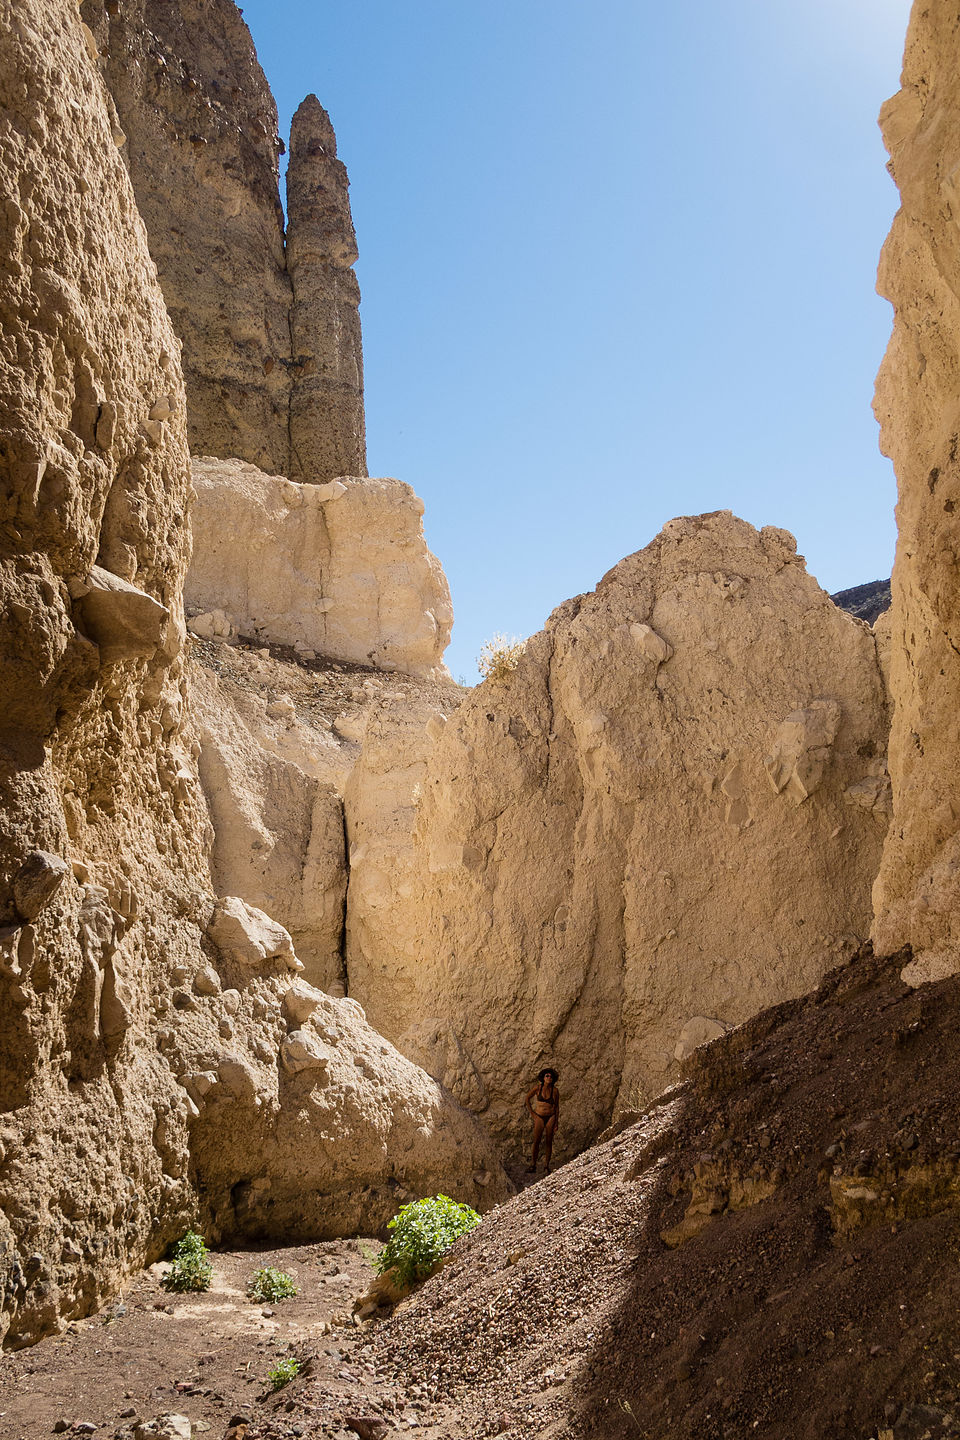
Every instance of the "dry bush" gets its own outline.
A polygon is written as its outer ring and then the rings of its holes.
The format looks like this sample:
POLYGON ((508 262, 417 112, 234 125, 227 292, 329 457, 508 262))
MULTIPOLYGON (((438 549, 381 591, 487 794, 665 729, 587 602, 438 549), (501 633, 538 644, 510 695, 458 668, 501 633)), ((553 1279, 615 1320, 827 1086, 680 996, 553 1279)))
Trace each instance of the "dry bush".
POLYGON ((478 669, 483 680, 501 682, 508 678, 516 669, 524 652, 526 643, 514 637, 508 638, 501 634, 496 634, 482 646, 480 655, 477 660, 478 669))

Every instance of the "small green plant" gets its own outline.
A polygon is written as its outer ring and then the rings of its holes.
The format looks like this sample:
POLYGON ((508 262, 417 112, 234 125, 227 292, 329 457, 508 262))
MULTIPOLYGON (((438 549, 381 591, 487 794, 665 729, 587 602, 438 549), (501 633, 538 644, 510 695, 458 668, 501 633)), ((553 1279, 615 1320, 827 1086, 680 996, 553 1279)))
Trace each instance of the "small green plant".
POLYGON ((504 682, 516 669, 524 652, 526 642, 514 638, 508 638, 498 633, 485 643, 477 660, 477 667, 483 680, 490 680, 496 683, 504 682))
POLYGON ((212 1266, 209 1261, 207 1248, 202 1237, 198 1233, 190 1231, 174 1246, 172 1267, 161 1281, 162 1287, 170 1291, 181 1292, 207 1291, 210 1287, 212 1276, 212 1266))
POLYGON ((278 1361, 274 1367, 268 1371, 268 1378, 274 1391, 281 1389, 299 1374, 301 1367, 300 1362, 292 1356, 278 1361))
POLYGON ((285 1272, 273 1267, 265 1267, 255 1271, 248 1285, 247 1294, 255 1301, 264 1301, 274 1303, 293 1296, 299 1292, 299 1288, 293 1278, 285 1272))
POLYGON ((376 1268, 379 1275, 392 1271, 401 1287, 406 1288, 430 1275, 458 1237, 470 1231, 480 1223, 480 1216, 470 1207, 441 1194, 410 1203, 402 1207, 387 1225, 394 1233, 377 1259, 376 1268))

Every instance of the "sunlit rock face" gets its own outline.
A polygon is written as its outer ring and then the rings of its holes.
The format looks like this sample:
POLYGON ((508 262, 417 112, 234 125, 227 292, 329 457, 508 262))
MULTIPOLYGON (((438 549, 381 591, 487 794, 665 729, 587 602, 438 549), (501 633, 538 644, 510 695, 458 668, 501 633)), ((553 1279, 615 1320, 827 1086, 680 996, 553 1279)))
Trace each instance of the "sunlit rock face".
POLYGON ((423 503, 409 486, 397 480, 349 476, 322 484, 296 484, 282 477, 266 475, 247 463, 207 459, 194 460, 193 556, 185 590, 190 610, 225 613, 232 632, 294 647, 299 652, 427 677, 446 674, 442 657, 450 638, 453 616, 448 586, 441 565, 427 547, 422 528, 423 503))
POLYGON ((887 822, 886 695, 874 633, 838 609, 806 571, 789 534, 769 526, 760 532, 726 512, 672 521, 646 549, 618 564, 593 592, 560 605, 507 679, 478 686, 454 714, 425 716, 417 735, 387 737, 364 753, 347 796, 348 836, 357 840, 346 905, 349 984, 377 1026, 503 1135, 522 1123, 518 1101, 531 1074, 549 1062, 561 1070, 566 1142, 576 1146, 597 1133, 615 1108, 631 1108, 663 1088, 688 1050, 768 1004, 802 993, 869 931, 871 887, 887 822), (386 857, 363 823, 364 796, 374 805, 384 777, 407 780, 406 847, 394 832, 386 857))
POLYGON ((110 1291, 135 1260, 172 1235, 190 1211, 186 1135, 174 1074, 156 1046, 160 1016, 170 1005, 173 971, 199 965, 209 891, 204 852, 207 823, 186 721, 181 590, 189 549, 186 513, 190 483, 184 393, 176 339, 164 308, 90 37, 69 0, 18 0, 0 6, 3 206, 0 212, 0 255, 5 357, 0 363, 0 437, 6 485, 0 559, 4 693, 0 706, 0 1013, 0 1112, 3 1310, 0 1325, 11 1344, 26 1344, 110 1291))
POLYGON ((914 8, 906 45, 901 90, 882 108, 881 123, 902 202, 880 259, 879 290, 894 303, 894 331, 877 381, 875 407, 881 426, 881 446, 893 460, 897 474, 899 536, 893 579, 891 686, 895 706, 890 745, 893 818, 875 891, 874 945, 888 953, 908 943, 916 954, 910 977, 927 978, 960 969, 960 577, 956 561, 960 537, 960 233, 957 228, 960 215, 960 43, 954 6, 938 0, 914 8))
MULTIPOLYGON (((193 704, 182 592, 190 551, 187 403, 178 350, 121 150, 125 140, 100 72, 96 42, 71 0, 0 0, 0 292, 4 349, 0 361, 0 443, 5 483, 0 520, 0 647, 4 678, 0 733, 0 1337, 10 1346, 28 1345, 95 1307, 198 1218, 209 1235, 329 1235, 380 1226, 407 1192, 441 1189, 481 1207, 504 1197, 509 1186, 486 1132, 440 1086, 371 1030, 356 1002, 323 994, 306 983, 290 932, 268 909, 270 875, 217 857, 223 880, 250 882, 216 895, 209 865, 216 822, 231 806, 200 785, 202 707, 193 704)), ((297 857, 296 868, 331 889, 331 906, 307 906, 301 887, 283 893, 309 941, 337 949, 344 877, 340 802, 310 775, 299 832, 324 853, 297 857)), ((264 765, 270 819, 289 775, 264 765)), ((232 736, 224 736, 215 758, 228 773, 232 736)))

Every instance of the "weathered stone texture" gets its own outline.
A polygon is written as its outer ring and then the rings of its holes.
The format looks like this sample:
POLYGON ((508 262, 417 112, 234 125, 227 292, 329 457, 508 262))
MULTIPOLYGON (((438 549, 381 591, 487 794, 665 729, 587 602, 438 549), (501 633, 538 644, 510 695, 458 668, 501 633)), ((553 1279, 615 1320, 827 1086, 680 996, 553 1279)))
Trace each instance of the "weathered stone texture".
POLYGON ((0 733, 0 1331, 10 1345, 26 1345, 97 1305, 137 1265, 156 1256, 197 1217, 214 1233, 334 1234, 383 1223, 406 1186, 445 1189, 486 1206, 509 1188, 486 1135, 437 1084, 391 1051, 350 1002, 283 1005, 301 967, 289 932, 251 896, 230 890, 217 902, 207 864, 213 833, 198 775, 199 743, 187 690, 182 586, 187 565, 190 480, 183 381, 178 354, 92 46, 72 0, 0 0, 0 448, 5 483, 0 508, 0 649, 4 672, 0 733))
POLYGON ((191 1154, 209 1221, 223 1237, 284 1235, 288 1240, 376 1232, 404 1201, 454 1186, 458 1197, 483 1210, 505 1198, 511 1189, 484 1129, 430 1078, 370 1029, 356 1000, 332 998, 301 981, 288 982, 283 991, 240 973, 236 977, 241 1001, 234 1020, 242 1043, 213 1051, 204 1035, 193 1041, 185 1025, 182 1037, 185 1071, 179 1079, 190 1100, 191 1154))
POLYGON ((267 471, 313 482, 366 473, 359 288, 352 267, 357 257, 345 168, 337 158, 334 132, 326 113, 313 95, 303 102, 294 120, 288 176, 289 232, 286 241, 279 193, 277 111, 246 25, 232 0, 83 0, 82 6, 116 110, 115 119, 170 316, 182 344, 191 452, 244 459, 267 471))
POLYGON ((293 483, 240 462, 199 459, 192 466, 197 497, 193 510, 194 553, 185 591, 189 609, 207 614, 220 609, 236 632, 294 646, 303 652, 427 676, 442 672, 442 657, 450 636, 453 616, 448 587, 440 563, 426 547, 422 527, 423 505, 409 486, 396 480, 349 477, 319 485, 293 483))
POLYGON ((329 116, 313 94, 302 102, 292 122, 287 181, 287 265, 293 288, 291 331, 294 364, 290 416, 290 479, 314 482, 337 476, 366 476, 366 458, 359 286, 352 268, 358 254, 348 195, 349 183, 345 166, 337 159, 335 134, 329 116))
POLYGON ((0 319, 0 441, 5 479, 0 547, 4 692, 0 707, 0 902, 2 917, 0 1076, 0 1200, 12 1231, 0 1261, 4 1293, 1 1326, 11 1343, 24 1344, 92 1303, 185 1219, 189 1205, 182 1123, 173 1112, 174 1083, 150 1036, 169 968, 198 948, 204 916, 202 841, 206 822, 188 739, 182 731, 182 582, 189 544, 184 516, 189 483, 184 396, 176 349, 99 78, 75 5, 65 0, 3 0, 0 11, 4 63, 0 78, 0 319), (173 1143, 161 1153, 152 1141, 158 1118, 166 1113, 173 1143))
POLYGON ((281 921, 291 933, 307 979, 327 991, 336 986, 343 993, 342 929, 347 876, 341 794, 345 769, 336 740, 328 734, 312 732, 295 721, 293 703, 268 706, 254 688, 230 685, 197 665, 191 679, 193 701, 201 730, 200 774, 215 831, 211 862, 216 888, 220 894, 237 895, 281 921))
POLYGON ((256 57, 251 36, 233 0, 124 0, 121 5, 85 0, 81 9, 99 44, 102 66, 126 140, 123 150, 174 329, 182 341, 191 451, 245 457, 269 470, 285 472, 289 463, 290 327, 291 288, 285 265, 283 219, 279 198, 276 106, 256 57))
POLYGON ((955 6, 935 0, 914 7, 906 47, 901 89, 883 108, 880 121, 902 203, 882 253, 878 289, 894 303, 893 335, 877 381, 875 408, 881 427, 881 446, 894 461, 898 482, 898 543, 893 579, 891 686, 895 706, 890 745, 893 818, 875 891, 874 943, 885 954, 911 944, 921 978, 960 969, 960 706, 960 574, 957 567, 960 532, 960 246, 957 229, 960 212, 960 43, 955 6))
POLYGON ((774 1002, 804 992, 870 928, 870 895, 887 816, 846 792, 867 779, 883 790, 887 703, 872 632, 838 610, 806 572, 786 531, 751 527, 726 513, 671 522, 651 545, 611 570, 594 593, 562 604, 505 682, 482 684, 446 722, 434 715, 397 753, 395 771, 384 743, 366 750, 345 798, 353 861, 347 902, 349 984, 377 1027, 433 1071, 499 1135, 516 1132, 524 1088, 542 1063, 557 1064, 565 1098, 564 1141, 573 1148, 598 1133, 616 1105, 628 1109, 672 1080, 678 1051, 774 1002), (407 782, 407 843, 385 837, 386 860, 364 835, 364 806, 380 812, 401 781, 407 782))

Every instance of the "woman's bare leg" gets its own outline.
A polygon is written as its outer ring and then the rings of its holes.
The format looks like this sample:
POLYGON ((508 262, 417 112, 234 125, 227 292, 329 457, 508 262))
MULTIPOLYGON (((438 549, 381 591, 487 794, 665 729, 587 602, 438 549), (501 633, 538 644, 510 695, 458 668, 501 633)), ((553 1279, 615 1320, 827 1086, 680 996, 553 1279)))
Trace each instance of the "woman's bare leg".
POLYGON ((531 1161, 529 1169, 531 1173, 536 1170, 538 1156, 541 1140, 544 1134, 545 1122, 543 1118, 539 1116, 534 1116, 534 1123, 533 1144, 531 1161))
POLYGON ((544 1144, 545 1160, 547 1173, 549 1174, 551 1163, 553 1138, 556 1126, 556 1116, 552 1116, 546 1123, 544 1134, 544 1144))

